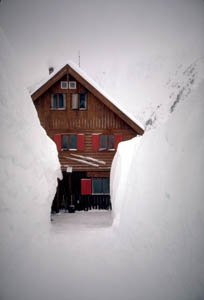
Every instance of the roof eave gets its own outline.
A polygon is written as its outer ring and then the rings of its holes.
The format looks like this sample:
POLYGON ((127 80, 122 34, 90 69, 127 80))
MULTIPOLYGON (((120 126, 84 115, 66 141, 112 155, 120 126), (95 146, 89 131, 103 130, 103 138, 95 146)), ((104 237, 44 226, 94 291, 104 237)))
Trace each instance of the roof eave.
POLYGON ((41 95, 47 91, 50 87, 67 73, 67 71, 79 82, 92 93, 98 98, 99 98, 101 102, 114 112, 117 115, 135 131, 138 135, 142 135, 144 134, 144 130, 137 124, 132 120, 117 107, 99 91, 78 73, 68 64, 65 65, 65 66, 61 68, 58 72, 53 74, 49 80, 44 83, 44 84, 31 94, 32 100, 34 101, 38 99, 41 95))

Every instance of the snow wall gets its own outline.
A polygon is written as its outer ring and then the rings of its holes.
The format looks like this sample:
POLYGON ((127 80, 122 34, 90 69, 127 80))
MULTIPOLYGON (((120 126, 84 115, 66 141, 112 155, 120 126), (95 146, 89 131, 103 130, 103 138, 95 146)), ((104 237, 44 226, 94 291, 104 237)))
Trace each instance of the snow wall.
MULTIPOLYGON (((1 281, 0 286, 2 299, 2 288, 9 285, 11 290, 14 283, 9 282, 9 274, 16 272, 18 275, 18 266, 23 264, 26 255, 32 248, 32 240, 38 235, 40 235, 50 227, 50 214, 51 204, 56 190, 57 182, 57 177, 61 176, 60 166, 56 147, 54 143, 46 134, 44 130, 41 126, 35 109, 31 99, 26 90, 22 88, 19 71, 7 41, 3 33, 0 28, 0 103, 1 107, 0 114, 0 123, 1 127, 0 136, 1 143, 0 154, 0 248, 0 259, 1 281)), ((10 294, 11 299, 16 297, 10 294)))
POLYGON ((137 293, 138 299, 157 299, 173 300, 204 299, 204 186, 203 182, 204 174, 204 133, 203 129, 204 101, 204 80, 187 100, 178 107, 167 122, 159 128, 149 131, 142 137, 137 137, 129 141, 120 143, 118 150, 113 162, 111 177, 111 186, 115 228, 125 246, 130 249, 129 254, 133 256, 135 263, 135 272, 139 275, 135 281, 135 289, 137 293))

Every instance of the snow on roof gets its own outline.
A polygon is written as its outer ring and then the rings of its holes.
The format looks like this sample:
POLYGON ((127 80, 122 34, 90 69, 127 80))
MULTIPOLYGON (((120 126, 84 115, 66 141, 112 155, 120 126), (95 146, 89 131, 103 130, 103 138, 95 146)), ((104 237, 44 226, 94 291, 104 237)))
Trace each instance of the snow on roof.
POLYGON ((141 128, 144 130, 144 125, 138 120, 130 113, 109 95, 91 78, 87 75, 85 71, 84 71, 74 63, 72 61, 68 61, 67 63, 62 65, 59 67, 53 72, 48 76, 38 83, 30 92, 31 96, 33 94, 43 85, 49 80, 55 76, 59 71, 67 65, 68 65, 77 73, 91 85, 100 93, 106 98, 117 108, 122 112, 130 119, 135 123, 141 128))

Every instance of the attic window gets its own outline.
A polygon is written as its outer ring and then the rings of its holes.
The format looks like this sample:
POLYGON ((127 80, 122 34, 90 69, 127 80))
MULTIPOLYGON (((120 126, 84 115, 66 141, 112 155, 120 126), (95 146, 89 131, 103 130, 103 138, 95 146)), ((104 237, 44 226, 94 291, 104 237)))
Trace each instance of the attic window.
POLYGON ((68 89, 68 82, 66 81, 61 81, 61 89, 68 89))
POLYGON ((69 89, 76 89, 76 81, 69 81, 69 89))
POLYGON ((80 94, 72 94, 72 110, 86 110, 87 108, 87 94, 82 93, 80 94))
POLYGON ((56 110, 62 110, 66 109, 66 95, 61 93, 57 94, 56 93, 51 95, 51 109, 56 110))

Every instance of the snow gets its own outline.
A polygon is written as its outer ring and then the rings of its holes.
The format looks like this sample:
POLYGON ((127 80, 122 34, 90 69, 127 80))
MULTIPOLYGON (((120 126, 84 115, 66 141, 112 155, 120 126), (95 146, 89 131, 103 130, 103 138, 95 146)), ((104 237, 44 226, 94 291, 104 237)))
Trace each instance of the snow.
POLYGON ((72 61, 68 61, 68 62, 63 64, 63 65, 57 67, 53 73, 52 73, 48 76, 42 79, 39 83, 34 86, 29 88, 29 91, 31 95, 33 94, 43 85, 49 80, 55 76, 63 67, 67 64, 84 79, 91 85, 102 95, 107 99, 116 107, 141 128, 144 129, 144 125, 138 120, 136 119, 134 115, 133 115, 129 112, 123 107, 114 99, 109 95, 101 88, 99 84, 98 84, 91 78, 86 74, 86 72, 79 67, 74 63, 72 61))
POLYGON ((71 155, 79 158, 88 160, 89 161, 96 162, 100 164, 104 165, 107 163, 105 161, 99 160, 88 156, 84 156, 75 154, 71 154, 71 155))
POLYGON ((172 114, 170 119, 161 127, 148 132, 141 138, 136 138, 128 142, 120 143, 117 154, 114 159, 112 170, 112 198, 115 218, 114 225, 123 243, 130 247, 130 252, 134 257, 135 262, 136 282, 135 287, 136 295, 140 295, 139 299, 203 299, 204 295, 204 239, 203 235, 204 223, 204 205, 203 201, 204 189, 203 183, 204 173, 204 161, 203 157, 204 149, 203 117, 204 111, 203 99, 204 91, 204 80, 184 103, 172 114), (144 290, 143 279, 151 297, 145 297, 146 293, 144 290))
POLYGON ((0 105, 1 103, 0 118, 1 129, 0 136, 1 143, 0 156, 0 193, 1 197, 0 208, 0 260, 1 278, 0 289, 2 292, 8 273, 13 271, 26 254, 32 243, 32 239, 37 235, 41 235, 44 230, 48 230, 50 214, 51 202, 55 193, 57 182, 57 177, 61 176, 60 166, 57 155, 57 150, 54 142, 49 139, 41 126, 35 109, 31 99, 27 91, 22 88, 19 72, 16 72, 15 63, 12 52, 4 35, 0 28, 0 39, 1 43, 0 56, 0 105))
POLYGON ((100 165, 92 163, 82 159, 69 157, 63 157, 69 160, 77 161, 78 162, 92 166, 96 167, 100 167, 98 166, 100 165))
MULTIPOLYGON (((111 190, 113 206, 112 213, 103 211, 71 214, 62 214, 54 217, 54 221, 49 223, 49 216, 51 201, 55 191, 57 178, 60 174, 56 147, 41 128, 31 101, 26 92, 20 89, 19 74, 15 69, 15 61, 11 62, 10 51, 1 32, 0 66, 1 70, 1 146, 0 158, 1 162, 1 189, 0 226, 1 230, 0 249, 0 268, 1 272, 0 291, 1 300, 34 300, 38 299, 83 300, 125 299, 130 300, 192 300, 204 298, 204 240, 203 233, 204 225, 203 182, 204 162, 203 158, 204 148, 203 119, 204 110, 203 99, 204 92, 202 64, 202 60, 197 61, 195 70, 197 75, 189 94, 187 85, 191 79, 190 71, 179 88, 176 75, 170 78, 169 84, 160 89, 154 89, 154 97, 158 96, 158 101, 175 91, 167 106, 156 115, 157 125, 141 137, 120 143, 111 169, 111 190), (184 86, 186 89, 179 101, 171 108, 184 86)), ((145 93, 149 94, 144 80, 145 93)))

